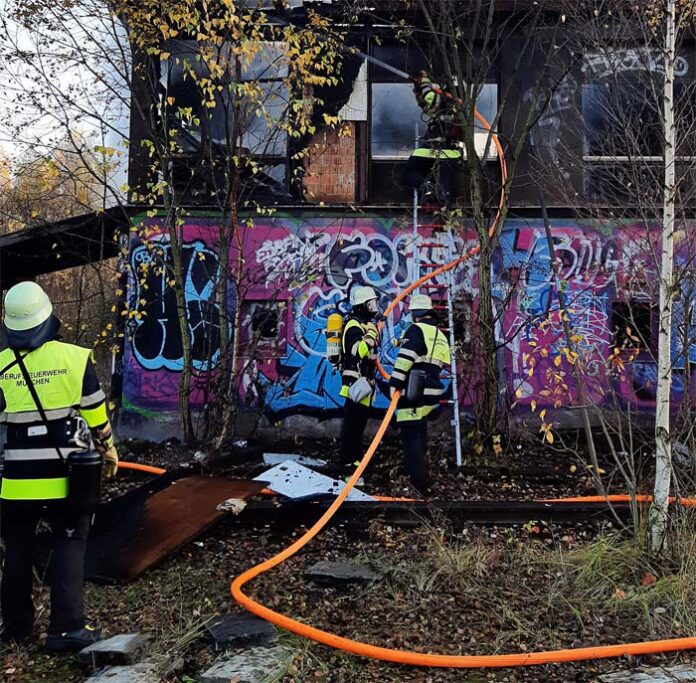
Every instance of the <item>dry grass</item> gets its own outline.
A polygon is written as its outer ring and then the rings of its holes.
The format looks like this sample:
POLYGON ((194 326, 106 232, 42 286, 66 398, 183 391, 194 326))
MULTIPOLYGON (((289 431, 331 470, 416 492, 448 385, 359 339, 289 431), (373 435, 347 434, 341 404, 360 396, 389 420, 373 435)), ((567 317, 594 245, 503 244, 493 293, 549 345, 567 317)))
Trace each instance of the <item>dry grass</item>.
POLYGON ((677 637, 694 633, 696 626, 696 516, 680 514, 673 522, 669 556, 657 562, 648 557, 642 535, 633 538, 611 530, 603 533, 589 543, 568 547, 559 541, 550 545, 531 538, 527 542, 478 539, 468 542, 460 538, 448 540, 439 529, 429 528, 418 547, 417 556, 396 558, 389 568, 388 594, 395 603, 416 605, 424 600, 453 599, 466 611, 470 605, 485 607, 497 651, 524 643, 529 649, 571 645, 573 640, 594 641, 597 634, 615 631, 618 641, 631 634, 642 634, 662 638, 677 637))

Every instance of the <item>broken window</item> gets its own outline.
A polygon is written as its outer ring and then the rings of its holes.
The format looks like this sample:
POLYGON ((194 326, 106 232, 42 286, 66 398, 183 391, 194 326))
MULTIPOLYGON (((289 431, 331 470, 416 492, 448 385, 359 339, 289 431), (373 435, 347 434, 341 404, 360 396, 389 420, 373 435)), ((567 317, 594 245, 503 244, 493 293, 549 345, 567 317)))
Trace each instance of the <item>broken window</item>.
POLYGON ((288 104, 288 92, 284 80, 289 75, 282 44, 269 42, 256 49, 248 60, 239 59, 225 46, 202 45, 194 41, 174 40, 168 43, 169 56, 162 70, 161 84, 167 104, 168 126, 180 148, 180 160, 173 172, 174 179, 189 196, 210 201, 224 193, 229 186, 230 159, 233 154, 247 163, 236 166, 242 192, 247 188, 249 196, 259 192, 266 198, 281 200, 287 196, 287 159, 288 137, 284 125, 288 104), (207 87, 211 81, 219 86, 212 99, 207 87))
MULTIPOLYGON (((635 48, 622 48, 610 46, 584 55, 582 70, 581 105, 583 124, 583 156, 585 164, 585 193, 588 198, 622 204, 637 192, 648 193, 645 198, 651 202, 660 200, 660 178, 664 146, 663 121, 663 100, 665 56, 661 51, 645 47, 635 48)), ((675 64, 675 102, 678 110, 685 114, 693 109, 689 102, 693 96, 692 65, 684 55, 679 55, 675 64)), ((679 115, 676 120, 685 124, 690 117, 679 115)), ((677 151, 683 155, 694 154, 684 148, 677 151)))
POLYGON ((617 348, 650 349, 652 335, 651 314, 653 306, 648 302, 612 302, 612 327, 614 339, 614 343, 617 348))
MULTIPOLYGON (((370 196, 374 201, 409 201, 413 192, 402 183, 403 166, 415 148, 427 143, 428 117, 424 115, 416 100, 413 85, 378 65, 371 64, 370 69, 370 94, 371 102, 370 125, 370 196)), ((402 46, 375 46, 373 51, 376 58, 406 73, 416 75, 427 66, 421 53, 402 46)), ((477 108, 487 121, 493 121, 497 111, 497 84, 487 83, 482 86, 477 102, 477 108)), ((482 155, 488 134, 477 124, 476 145, 482 155)), ((489 158, 496 158, 493 146, 489 150, 489 158)))
POLYGON ((274 357, 281 355, 285 351, 281 348, 285 330, 287 306, 287 301, 248 301, 243 304, 241 324, 241 330, 242 344, 248 352, 252 352, 260 357, 266 357, 270 354, 274 357))
MULTIPOLYGON (((396 160, 407 159, 427 132, 427 120, 417 103, 412 84, 403 83, 372 83, 372 112, 371 121, 372 125, 371 152, 373 160, 396 160)), ((477 103, 477 109, 487 121, 491 122, 495 117, 497 109, 497 84, 483 84, 477 103)), ((476 123, 476 145, 482 155, 488 135, 481 125, 476 123)), ((495 149, 490 149, 488 154, 495 157, 495 149)))

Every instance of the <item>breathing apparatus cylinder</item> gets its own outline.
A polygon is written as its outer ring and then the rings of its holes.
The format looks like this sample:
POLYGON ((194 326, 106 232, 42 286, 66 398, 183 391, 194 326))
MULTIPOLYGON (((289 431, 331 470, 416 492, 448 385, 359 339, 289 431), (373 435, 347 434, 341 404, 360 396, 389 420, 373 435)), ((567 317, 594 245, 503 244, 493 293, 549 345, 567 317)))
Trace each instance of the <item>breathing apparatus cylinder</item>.
POLYGON ((343 318, 340 313, 334 313, 328 316, 325 330, 326 340, 326 358, 332 365, 337 366, 340 362, 342 354, 342 344, 343 318))
POLYGON ((81 450, 70 453, 66 459, 69 483, 68 490, 68 505, 75 513, 84 514, 93 512, 99 502, 101 487, 103 464, 103 457, 94 450, 81 450))

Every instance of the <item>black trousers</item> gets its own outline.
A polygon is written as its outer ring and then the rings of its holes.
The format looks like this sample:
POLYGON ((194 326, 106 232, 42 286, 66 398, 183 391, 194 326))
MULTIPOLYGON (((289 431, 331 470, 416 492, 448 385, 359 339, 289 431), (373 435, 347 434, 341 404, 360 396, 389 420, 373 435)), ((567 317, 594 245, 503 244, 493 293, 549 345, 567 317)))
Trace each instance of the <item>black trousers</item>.
POLYGON ((429 481, 426 460, 427 438, 427 417, 419 420, 399 422, 404 458, 403 462, 405 471, 415 489, 423 493, 429 488, 429 481))
POLYGON ((371 411, 369 407, 352 401, 346 397, 340 440, 340 444, 338 458, 339 463, 343 465, 349 465, 362 458, 364 454, 363 448, 362 439, 371 411))
POLYGON ((31 638, 34 620, 34 607, 32 599, 33 565, 37 525, 40 520, 46 521, 51 527, 53 541, 48 567, 48 581, 50 585, 51 611, 48 632, 53 635, 82 628, 85 624, 83 602, 84 564, 87 538, 90 526, 90 515, 70 513, 63 501, 4 501, 0 502, 0 525, 5 551, 0 589, 0 600, 5 636, 17 639, 31 638))
POLYGON ((452 200, 458 196, 460 179, 458 175, 459 163, 457 159, 436 159, 425 157, 410 156, 406 164, 401 179, 404 186, 410 188, 420 190, 426 181, 430 181, 435 189, 438 200, 443 202, 452 200))

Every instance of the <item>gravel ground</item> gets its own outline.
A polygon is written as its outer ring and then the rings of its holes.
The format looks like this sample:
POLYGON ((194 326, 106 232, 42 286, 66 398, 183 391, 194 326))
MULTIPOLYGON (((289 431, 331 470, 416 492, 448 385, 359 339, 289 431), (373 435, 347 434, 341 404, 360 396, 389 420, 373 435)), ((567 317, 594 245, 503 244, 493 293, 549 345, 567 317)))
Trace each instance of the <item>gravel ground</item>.
MULTIPOLYGON (((390 527, 377 519, 367 531, 345 524, 328 527, 306 550, 250 585, 249 592, 270 607, 341 635, 389 647, 453 654, 487 654, 622 642, 684 635, 673 618, 648 619, 637 609, 616 602, 608 592, 605 602, 585 606, 567 603, 550 589, 556 580, 543 553, 569 553, 590 543, 608 527, 531 524, 508 527, 465 526, 453 532, 444 524, 408 529, 390 527), (373 585, 348 588, 323 588, 305 579, 303 570, 320 559, 352 558, 371 563, 386 572, 384 579, 373 585)), ((86 602, 90 617, 110 634, 139 631, 154 635, 154 649, 171 660, 182 658, 183 669, 165 680, 190 682, 213 661, 214 653, 198 636, 204 623, 215 614, 237 610, 229 595, 229 581, 245 569, 281 550, 304 531, 300 528, 253 528, 240 517, 226 520, 137 581, 126 586, 87 586, 86 602)), ((293 664, 283 681, 375 681, 424 682, 475 681, 594 681, 599 673, 633 666, 684 661, 677 655, 498 670, 419 670, 354 657, 284 634, 282 640, 297 651, 293 664)), ((434 497, 454 499, 529 499, 587 493, 588 478, 570 470, 575 462, 553 454, 520 450, 511 457, 451 472, 433 452, 434 497)), ((5 651, 0 680, 16 682, 47 681, 65 683, 84 681, 90 672, 78 666, 73 658, 50 658, 36 647, 5 651)), ((398 445, 386 443, 366 476, 364 491, 386 494, 403 494, 408 484, 398 474, 398 445)), ((190 459, 192 454, 176 444, 152 449, 134 443, 128 458, 169 467, 190 459)), ((323 457, 331 447, 325 443, 274 444, 272 449, 323 457)), ((645 597, 644 603, 655 609, 653 591, 628 575, 616 589, 645 597)), ((221 460, 224 471, 245 477, 261 469, 257 461, 235 464, 221 460)), ((143 481, 143 475, 127 474, 108 487, 107 495, 115 495, 143 481)), ((46 625, 47 594, 43 588, 36 595, 40 632, 46 625)))

